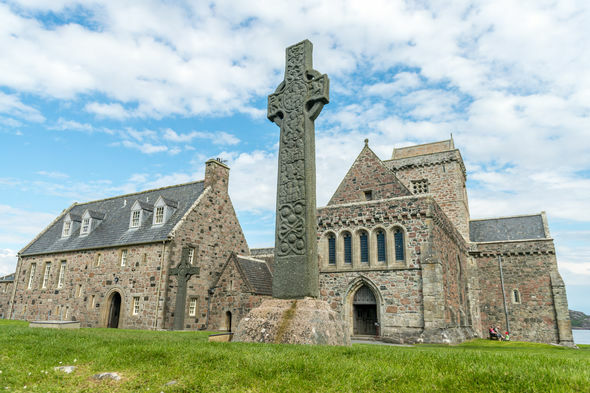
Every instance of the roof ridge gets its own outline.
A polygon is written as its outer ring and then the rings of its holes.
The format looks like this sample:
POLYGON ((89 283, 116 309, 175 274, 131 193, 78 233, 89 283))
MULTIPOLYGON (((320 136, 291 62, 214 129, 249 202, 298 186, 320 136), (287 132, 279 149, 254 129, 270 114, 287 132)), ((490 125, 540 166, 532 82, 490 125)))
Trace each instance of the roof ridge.
POLYGON ((109 197, 85 202, 81 203, 75 202, 77 206, 85 205, 87 204, 100 202, 124 197, 129 197, 135 195, 151 192, 163 190, 178 187, 190 185, 202 182, 205 180, 194 181, 190 182, 167 186, 151 189, 141 191, 133 193, 126 194, 109 197))
POLYGON ((542 211, 538 213, 528 214, 524 214, 509 216, 492 217, 488 218, 484 218, 470 219, 470 222, 477 221, 485 221, 503 219, 515 218, 530 217, 542 216, 542 211))

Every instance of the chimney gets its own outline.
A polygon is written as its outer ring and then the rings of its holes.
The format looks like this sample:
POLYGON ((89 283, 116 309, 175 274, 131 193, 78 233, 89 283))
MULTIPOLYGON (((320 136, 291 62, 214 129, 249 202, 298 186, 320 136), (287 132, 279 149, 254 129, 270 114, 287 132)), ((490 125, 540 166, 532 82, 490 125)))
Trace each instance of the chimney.
POLYGON ((211 159, 206 162, 204 185, 206 187, 211 186, 215 188, 220 188, 227 191, 228 187, 229 175, 229 167, 219 158, 215 159, 211 159))

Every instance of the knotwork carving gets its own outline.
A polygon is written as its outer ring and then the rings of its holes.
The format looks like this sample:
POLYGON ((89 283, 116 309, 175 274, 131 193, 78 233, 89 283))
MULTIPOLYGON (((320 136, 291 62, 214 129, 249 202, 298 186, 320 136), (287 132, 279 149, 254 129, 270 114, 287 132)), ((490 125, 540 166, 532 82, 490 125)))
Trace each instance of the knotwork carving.
POLYGON ((279 208, 279 213, 281 217, 281 224, 279 230, 279 235, 280 243, 278 246, 279 255, 288 255, 293 253, 299 255, 304 254, 305 250, 304 227, 305 227, 304 210, 304 206, 302 202, 291 204, 285 204, 279 208))

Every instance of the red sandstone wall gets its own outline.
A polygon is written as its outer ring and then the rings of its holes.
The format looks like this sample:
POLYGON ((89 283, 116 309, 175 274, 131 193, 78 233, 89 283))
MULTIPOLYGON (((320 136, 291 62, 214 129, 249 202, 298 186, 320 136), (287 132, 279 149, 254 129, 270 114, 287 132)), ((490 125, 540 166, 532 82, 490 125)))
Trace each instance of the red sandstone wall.
POLYGON ((364 201, 366 200, 364 191, 372 190, 372 199, 376 200, 402 196, 412 195, 396 178, 392 171, 384 165, 382 161, 366 146, 361 152, 335 192, 328 204, 329 205, 364 201))
POLYGON ((498 325, 504 330, 506 326, 498 260, 498 254, 502 255, 502 263, 507 304, 512 338, 516 340, 555 343, 559 342, 551 285, 550 272, 557 270, 554 246, 552 240, 490 243, 479 243, 476 259, 479 268, 480 290, 480 302, 482 322, 482 333, 485 337, 489 336, 487 330, 490 325, 498 325), (514 288, 519 290, 521 298, 521 304, 513 304, 511 297, 511 292, 514 288))

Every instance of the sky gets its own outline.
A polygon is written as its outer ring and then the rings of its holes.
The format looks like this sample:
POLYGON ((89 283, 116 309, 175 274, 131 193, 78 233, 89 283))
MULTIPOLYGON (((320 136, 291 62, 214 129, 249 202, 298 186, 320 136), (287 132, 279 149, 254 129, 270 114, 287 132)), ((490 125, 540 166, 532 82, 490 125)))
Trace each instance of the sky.
POLYGON ((566 283, 570 308, 590 313, 590 39, 590 4, 587 0, 401 1, 397 0, 371 1, 134 1, 0 0, 0 275, 15 272, 16 254, 70 204, 202 179, 206 159, 220 157, 230 166, 230 195, 250 247, 273 246, 278 127, 266 119, 266 99, 283 79, 286 47, 307 38, 314 43, 314 68, 330 77, 330 100, 316 121, 317 206, 325 205, 368 138, 371 148, 383 159, 390 158, 393 148, 448 139, 451 134, 465 161, 471 218, 506 216, 546 211, 560 271, 566 283))

